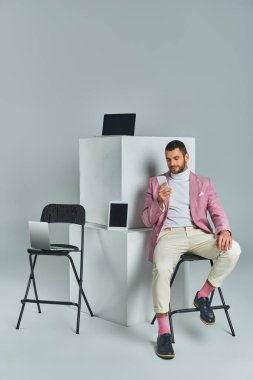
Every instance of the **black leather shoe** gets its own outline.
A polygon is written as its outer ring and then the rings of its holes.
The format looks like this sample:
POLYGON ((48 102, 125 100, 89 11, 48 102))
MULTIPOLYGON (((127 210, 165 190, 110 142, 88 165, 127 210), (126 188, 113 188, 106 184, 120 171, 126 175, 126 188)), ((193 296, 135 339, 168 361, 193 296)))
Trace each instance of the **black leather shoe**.
POLYGON ((215 316, 213 311, 210 306, 210 302, 208 297, 202 297, 198 298, 198 292, 197 292, 194 300, 194 304, 197 309, 199 309, 200 313, 200 319, 206 324, 210 325, 215 323, 215 316))
POLYGON ((175 357, 175 356, 171 341, 171 335, 168 333, 167 333, 160 335, 157 339, 157 343, 156 354, 160 357, 164 359, 171 359, 175 357))

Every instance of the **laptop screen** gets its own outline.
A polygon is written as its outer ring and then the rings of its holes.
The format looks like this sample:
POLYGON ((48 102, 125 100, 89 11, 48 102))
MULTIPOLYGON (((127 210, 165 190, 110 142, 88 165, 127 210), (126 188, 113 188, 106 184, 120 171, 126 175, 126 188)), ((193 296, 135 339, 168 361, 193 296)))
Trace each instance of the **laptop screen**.
POLYGON ((134 136, 136 114, 132 113, 128 113, 130 114, 105 114, 104 116, 103 127, 102 135, 125 135, 134 136))
POLYGON ((29 226, 29 227, 31 247, 35 249, 40 249, 49 250, 50 248, 49 231, 49 227, 47 222, 30 221, 28 222, 29 226))

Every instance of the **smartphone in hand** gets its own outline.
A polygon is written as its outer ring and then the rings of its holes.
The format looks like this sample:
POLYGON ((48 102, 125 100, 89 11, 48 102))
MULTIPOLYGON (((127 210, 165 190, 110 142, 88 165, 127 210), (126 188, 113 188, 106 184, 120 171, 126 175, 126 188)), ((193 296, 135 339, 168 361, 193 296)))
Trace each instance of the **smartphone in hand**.
POLYGON ((165 176, 157 176, 157 178, 159 185, 160 186, 165 183, 166 183, 167 187, 169 187, 168 184, 167 180, 165 176))

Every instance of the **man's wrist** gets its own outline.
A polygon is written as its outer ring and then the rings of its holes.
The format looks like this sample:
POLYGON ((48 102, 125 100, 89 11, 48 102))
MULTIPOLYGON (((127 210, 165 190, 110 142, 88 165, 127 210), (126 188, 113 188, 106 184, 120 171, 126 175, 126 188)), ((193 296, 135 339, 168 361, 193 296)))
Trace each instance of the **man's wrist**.
POLYGON ((227 232, 231 235, 230 236, 232 235, 230 230, 222 230, 217 234, 219 235, 224 232, 227 232))

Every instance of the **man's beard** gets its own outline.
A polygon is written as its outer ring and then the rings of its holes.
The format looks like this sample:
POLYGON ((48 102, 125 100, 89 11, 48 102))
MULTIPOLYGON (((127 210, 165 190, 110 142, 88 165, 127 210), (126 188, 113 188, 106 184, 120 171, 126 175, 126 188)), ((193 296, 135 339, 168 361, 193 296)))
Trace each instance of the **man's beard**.
MULTIPOLYGON (((174 174, 178 174, 184 171, 185 169, 186 164, 186 160, 184 158, 184 162, 183 165, 181 165, 177 171, 176 170, 174 174)), ((172 172, 173 174, 173 171, 172 172)))

